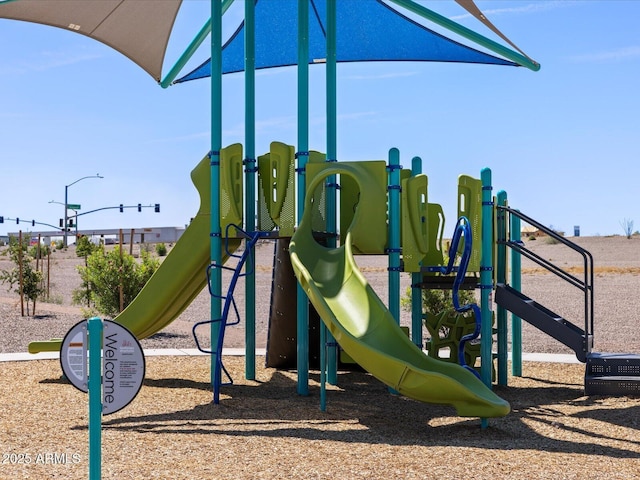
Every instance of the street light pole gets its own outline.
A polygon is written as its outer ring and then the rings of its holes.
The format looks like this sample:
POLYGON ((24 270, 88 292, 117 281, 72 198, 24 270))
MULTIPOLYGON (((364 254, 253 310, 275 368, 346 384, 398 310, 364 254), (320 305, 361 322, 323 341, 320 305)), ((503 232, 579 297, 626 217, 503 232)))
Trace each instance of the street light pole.
MULTIPOLYGON (((87 176, 83 177, 65 186, 64 214, 64 226, 63 224, 64 232, 64 238, 63 243, 64 247, 68 247, 67 234, 67 230, 68 214, 67 216, 68 208, 68 188, 73 185, 85 179, 92 178, 99 178, 101 179, 105 177, 95 174, 97 175, 87 176)), ((77 215, 76 217, 76 227, 77 225, 77 215)))

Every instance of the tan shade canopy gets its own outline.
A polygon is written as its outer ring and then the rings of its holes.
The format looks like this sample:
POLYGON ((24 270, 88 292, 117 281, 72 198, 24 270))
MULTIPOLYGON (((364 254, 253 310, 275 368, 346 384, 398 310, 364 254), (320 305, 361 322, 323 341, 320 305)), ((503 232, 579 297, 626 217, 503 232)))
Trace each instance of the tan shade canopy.
POLYGON ((0 3, 0 18, 27 21, 62 28, 86 35, 115 49, 136 63, 157 81, 161 80, 162 66, 169 37, 182 0, 97 0, 89 1, 67 0, 20 0, 0 3))

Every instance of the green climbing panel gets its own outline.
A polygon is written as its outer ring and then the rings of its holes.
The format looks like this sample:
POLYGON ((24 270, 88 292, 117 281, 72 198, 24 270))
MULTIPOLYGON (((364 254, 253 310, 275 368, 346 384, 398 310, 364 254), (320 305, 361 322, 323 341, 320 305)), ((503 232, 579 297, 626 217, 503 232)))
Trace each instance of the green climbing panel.
MULTIPOLYGON (((460 175, 458 179, 458 218, 464 216, 470 221, 472 236, 472 250, 467 272, 471 273, 480 271, 480 266, 482 247, 482 237, 481 233, 482 219, 482 184, 480 179, 475 179, 466 175, 460 175)), ((459 246, 459 251, 462 251, 463 245, 462 242, 459 246)))
MULTIPOLYGON (((428 315, 424 323, 430 335, 430 339, 427 343, 427 350, 430 357, 453 363, 458 363, 458 351, 461 338, 466 335, 473 334, 475 327, 475 317, 472 311, 461 314, 454 312, 445 312, 435 315, 428 315)), ((467 365, 476 366, 476 361, 480 356, 480 343, 467 342, 465 346, 465 361, 467 365)))
POLYGON ((402 180, 401 214, 402 251, 405 272, 419 272, 429 247, 429 239, 428 204, 427 200, 428 180, 427 175, 422 174, 402 180))
POLYGON ((227 146, 220 151, 220 209, 221 227, 223 234, 228 224, 242 225, 243 215, 243 152, 242 145, 238 143, 227 146))
POLYGON ((262 231, 270 231, 278 227, 281 236, 292 236, 295 224, 295 147, 279 142, 271 142, 269 153, 258 157, 258 171, 259 175, 258 190, 258 228, 262 231))

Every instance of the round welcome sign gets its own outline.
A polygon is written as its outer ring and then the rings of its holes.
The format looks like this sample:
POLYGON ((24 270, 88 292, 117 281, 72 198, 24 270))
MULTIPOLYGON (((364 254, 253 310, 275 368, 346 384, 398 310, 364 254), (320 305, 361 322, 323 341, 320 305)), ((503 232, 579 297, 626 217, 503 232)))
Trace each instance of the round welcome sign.
MULTIPOLYGON (((135 336, 127 329, 121 325, 109 320, 103 320, 102 357, 102 383, 103 415, 113 413, 127 406, 135 397, 141 388, 145 372, 145 361, 141 345, 135 336)), ((87 321, 83 320, 70 329, 63 340, 60 355, 61 366, 65 375, 75 387, 84 392, 88 392, 88 341, 87 334, 88 328, 87 321)))

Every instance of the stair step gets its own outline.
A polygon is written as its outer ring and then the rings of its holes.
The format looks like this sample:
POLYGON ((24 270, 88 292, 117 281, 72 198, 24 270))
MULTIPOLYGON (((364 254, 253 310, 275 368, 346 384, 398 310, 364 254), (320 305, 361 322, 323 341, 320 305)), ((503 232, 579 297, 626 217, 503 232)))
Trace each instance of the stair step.
POLYGON ((598 353, 594 352, 587 356, 586 367, 586 376, 621 376, 632 377, 636 376, 640 378, 640 355, 623 353, 598 353))
POLYGON ((585 376, 585 395, 633 396, 640 396, 640 376, 585 376))

